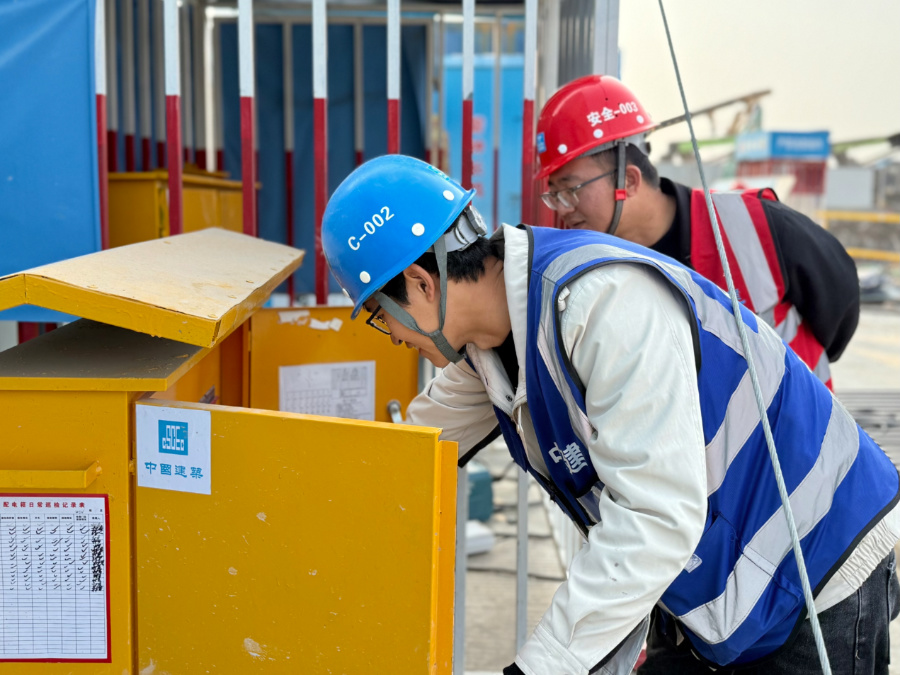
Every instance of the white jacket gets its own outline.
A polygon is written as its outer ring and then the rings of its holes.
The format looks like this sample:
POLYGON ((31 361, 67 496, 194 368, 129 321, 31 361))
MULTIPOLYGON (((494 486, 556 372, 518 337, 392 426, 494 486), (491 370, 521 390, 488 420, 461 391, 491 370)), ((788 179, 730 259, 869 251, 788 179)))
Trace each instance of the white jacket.
MULTIPOLYGON (((605 265, 575 279, 560 295, 561 331, 566 353, 585 388, 586 410, 594 430, 588 449, 595 471, 605 486, 600 502, 601 520, 589 532, 587 545, 576 555, 550 606, 515 660, 527 675, 585 675, 629 635, 629 641, 600 673, 629 673, 646 634, 648 613, 688 562, 703 532, 707 506, 705 451, 689 314, 683 300, 663 278, 642 265, 605 265)), ((532 466, 546 474, 528 414, 524 364, 525 354, 528 240, 526 232, 504 225, 505 249, 504 275, 513 336, 519 367, 519 379, 514 390, 495 352, 467 345, 467 353, 477 370, 477 374, 465 362, 445 368, 408 407, 408 422, 441 428, 444 439, 457 441, 464 454, 496 426, 493 405, 507 414, 516 422, 532 466)), ((883 544, 859 566, 869 568, 856 587, 887 553, 897 536, 882 531, 883 544)), ((830 606, 856 589, 849 587, 829 594, 830 606)), ((820 598, 834 585, 829 581, 820 598)))

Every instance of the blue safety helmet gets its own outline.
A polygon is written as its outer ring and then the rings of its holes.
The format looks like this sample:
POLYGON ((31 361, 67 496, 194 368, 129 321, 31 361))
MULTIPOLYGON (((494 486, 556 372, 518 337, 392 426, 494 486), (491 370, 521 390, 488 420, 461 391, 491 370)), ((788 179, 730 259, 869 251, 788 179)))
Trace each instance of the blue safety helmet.
POLYGON ((364 302, 389 281, 431 248, 470 203, 475 194, 474 190, 467 191, 435 167, 415 158, 396 154, 377 157, 361 165, 346 178, 332 195, 325 211, 322 227, 322 245, 331 271, 345 293, 354 302, 353 319, 358 314, 364 302))
POLYGON ((431 339, 447 359, 457 363, 463 355, 452 347, 443 334, 447 287, 447 253, 467 248, 486 232, 483 222, 471 203, 475 190, 468 191, 433 166, 414 158, 400 155, 387 155, 370 160, 351 173, 332 195, 324 215, 322 230, 323 249, 333 274, 354 305, 351 317, 356 317, 365 301, 374 296, 384 309, 405 326, 431 339), (383 286, 429 250, 434 250, 440 277, 439 327, 433 332, 424 332, 405 309, 379 290, 383 286))

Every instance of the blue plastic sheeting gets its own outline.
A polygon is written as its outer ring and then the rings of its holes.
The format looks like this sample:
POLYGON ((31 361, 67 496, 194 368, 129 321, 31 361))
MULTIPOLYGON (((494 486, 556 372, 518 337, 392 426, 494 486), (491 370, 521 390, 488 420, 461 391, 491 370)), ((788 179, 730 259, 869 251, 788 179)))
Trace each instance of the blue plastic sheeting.
MULTIPOLYGON (((259 236, 270 241, 286 242, 285 170, 283 104, 282 26, 261 24, 255 27, 256 99, 259 156, 259 177, 262 187, 258 194, 259 236)), ((314 227, 315 221, 311 26, 298 24, 293 26, 294 118, 294 245, 307 251, 306 262, 295 275, 296 293, 314 293, 314 227)), ((353 25, 330 25, 328 29, 328 185, 330 195, 355 166, 353 83, 353 25)), ((425 27, 405 26, 402 30, 401 117, 401 153, 424 158, 425 69, 425 27)), ((365 121, 364 157, 368 159, 387 152, 386 33, 384 26, 365 26, 363 30, 365 121)), ((225 150, 225 168, 235 180, 241 178, 240 110, 236 24, 226 23, 221 28, 225 150)), ((330 292, 341 292, 332 279, 330 292)))
MULTIPOLYGON (((494 197, 494 152, 493 143, 494 55, 476 55, 474 63, 473 122, 473 186, 478 190, 474 202, 492 231, 502 223, 517 224, 521 220, 522 131, 523 99, 523 58, 521 54, 510 54, 501 57, 501 93, 500 136, 497 222, 493 222, 494 197)), ((450 176, 461 181, 462 137, 462 91, 460 55, 447 55, 445 59, 445 123, 450 149, 450 176)))
MULTIPOLYGON (((5 94, 0 111, 0 276, 41 265, 97 251, 100 246, 94 67, 94 0, 31 0, 27 2, 0 0, 0 90, 5 94)), ((23 307, 0 313, 0 320, 49 321, 65 320, 64 315, 39 308, 23 307)))

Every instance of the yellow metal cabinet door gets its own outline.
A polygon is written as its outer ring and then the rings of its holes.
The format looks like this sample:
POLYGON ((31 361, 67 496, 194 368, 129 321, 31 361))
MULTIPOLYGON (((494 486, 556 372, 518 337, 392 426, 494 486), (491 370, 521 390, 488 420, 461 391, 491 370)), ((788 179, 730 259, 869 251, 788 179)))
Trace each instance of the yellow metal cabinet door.
POLYGON ((388 337, 374 330, 361 319, 351 320, 352 307, 306 307, 302 308, 261 309, 250 317, 249 376, 249 406, 277 410, 280 406, 280 375, 283 368, 298 365, 358 362, 373 362, 375 370, 375 421, 390 421, 387 403, 393 399, 399 401, 405 413, 406 405, 418 394, 418 354, 416 350, 396 347, 388 337))
POLYGON ((439 441, 436 429, 197 404, 145 401, 161 419, 169 408, 210 411, 211 495, 138 487, 136 499, 137 639, 139 671, 175 674, 214 673, 392 674, 450 674, 452 632, 457 446, 439 441))

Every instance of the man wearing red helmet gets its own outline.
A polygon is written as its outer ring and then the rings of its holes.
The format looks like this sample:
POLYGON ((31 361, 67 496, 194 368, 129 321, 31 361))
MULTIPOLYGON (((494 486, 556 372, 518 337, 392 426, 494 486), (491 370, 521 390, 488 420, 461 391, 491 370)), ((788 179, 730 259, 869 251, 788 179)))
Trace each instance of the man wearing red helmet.
MULTIPOLYGON (((694 269, 724 288, 725 282, 703 193, 660 177, 648 158, 644 137, 655 125, 633 93, 612 76, 590 75, 566 84, 547 101, 538 120, 537 147, 541 165, 538 177, 549 178, 549 191, 541 196, 546 205, 557 212, 566 227, 607 232, 665 254, 694 269)), ((713 195, 735 284, 742 301, 772 326, 821 380, 832 387, 828 363, 839 358, 854 332, 859 318, 859 288, 856 267, 839 242, 807 217, 778 202, 772 189, 713 195)))

